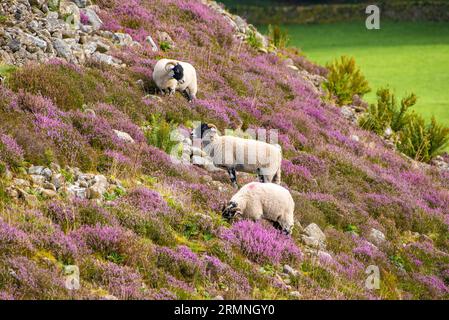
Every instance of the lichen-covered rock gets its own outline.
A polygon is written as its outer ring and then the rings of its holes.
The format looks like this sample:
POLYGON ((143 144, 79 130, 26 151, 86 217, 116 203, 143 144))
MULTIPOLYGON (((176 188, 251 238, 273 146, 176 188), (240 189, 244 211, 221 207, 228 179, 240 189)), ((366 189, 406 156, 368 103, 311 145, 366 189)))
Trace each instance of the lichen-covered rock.
POLYGON ((326 246, 326 237, 325 235, 319 227, 319 226, 314 223, 310 223, 304 230, 304 234, 301 238, 304 243, 308 246, 320 249, 324 249, 326 246))

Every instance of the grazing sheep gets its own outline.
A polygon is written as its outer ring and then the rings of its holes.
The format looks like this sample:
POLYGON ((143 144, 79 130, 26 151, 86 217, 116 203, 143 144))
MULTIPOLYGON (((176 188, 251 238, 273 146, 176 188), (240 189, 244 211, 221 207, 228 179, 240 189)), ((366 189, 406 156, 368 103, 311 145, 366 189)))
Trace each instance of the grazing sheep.
POLYGON ((205 153, 210 156, 215 166, 227 170, 233 185, 238 188, 236 171, 251 173, 257 173, 261 182, 273 182, 280 185, 281 179, 281 171, 282 153, 280 145, 273 145, 260 141, 230 136, 219 136, 217 128, 213 125, 204 123, 193 131, 192 136, 193 140, 200 139, 205 153))
POLYGON ((240 189, 222 209, 222 214, 223 218, 230 220, 236 215, 240 215, 244 218, 256 221, 261 219, 265 219, 271 221, 275 227, 281 230, 287 234, 291 234, 294 224, 294 211, 295 203, 289 191, 283 187, 279 185, 271 183, 251 182, 240 189))
POLYGON ((164 93, 168 92, 171 96, 177 91, 182 92, 187 97, 190 102, 196 99, 197 89, 197 77, 195 68, 191 64, 175 60, 161 59, 155 65, 153 73, 153 79, 159 89, 164 93))

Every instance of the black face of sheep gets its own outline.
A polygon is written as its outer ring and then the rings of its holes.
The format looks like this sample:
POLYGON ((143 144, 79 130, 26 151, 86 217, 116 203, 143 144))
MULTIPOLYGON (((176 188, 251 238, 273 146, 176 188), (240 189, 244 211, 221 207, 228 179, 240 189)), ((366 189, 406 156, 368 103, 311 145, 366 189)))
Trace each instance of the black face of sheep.
POLYGON ((237 203, 236 203, 232 201, 226 206, 227 205, 223 205, 222 212, 222 217, 228 221, 234 218, 236 214, 240 213, 238 208, 237 203))
POLYGON ((172 69, 173 73, 173 78, 177 80, 178 81, 182 80, 184 76, 184 70, 180 63, 176 64, 174 68, 172 69))

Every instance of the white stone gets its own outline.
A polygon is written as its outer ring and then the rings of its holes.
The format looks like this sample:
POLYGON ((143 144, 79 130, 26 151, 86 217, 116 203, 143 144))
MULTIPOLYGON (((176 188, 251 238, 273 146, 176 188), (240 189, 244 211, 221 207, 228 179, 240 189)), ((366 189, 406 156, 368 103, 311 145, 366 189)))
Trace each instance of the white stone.
POLYGON ((117 137, 121 140, 128 143, 135 143, 135 140, 127 133, 122 131, 116 130, 115 129, 113 130, 117 137))

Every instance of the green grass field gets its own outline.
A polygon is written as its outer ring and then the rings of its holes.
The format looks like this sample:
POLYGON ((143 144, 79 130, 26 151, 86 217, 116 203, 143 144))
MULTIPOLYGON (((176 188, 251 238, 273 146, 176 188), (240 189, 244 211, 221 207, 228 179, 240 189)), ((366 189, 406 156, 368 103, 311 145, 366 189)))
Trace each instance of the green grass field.
POLYGON ((288 31, 291 40, 290 44, 299 47, 313 61, 322 65, 342 55, 354 56, 370 84, 373 91, 365 97, 370 102, 374 101, 377 88, 388 85, 400 98, 406 93, 415 92, 418 96, 418 103, 414 108, 428 118, 434 115, 449 127, 449 23, 412 23, 406 22, 392 23, 381 23, 381 30, 367 30, 363 21, 359 23, 343 23, 324 25, 302 25, 284 26, 288 31))

